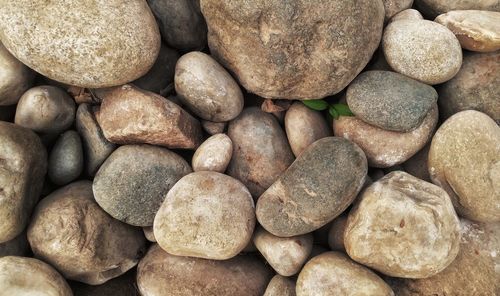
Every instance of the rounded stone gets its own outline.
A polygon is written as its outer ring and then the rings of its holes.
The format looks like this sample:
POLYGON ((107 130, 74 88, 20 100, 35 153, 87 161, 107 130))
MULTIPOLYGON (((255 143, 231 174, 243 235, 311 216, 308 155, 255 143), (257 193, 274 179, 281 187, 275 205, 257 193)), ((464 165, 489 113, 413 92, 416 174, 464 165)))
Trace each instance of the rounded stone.
POLYGON ((92 184, 88 181, 80 181, 68 185, 59 189, 43 199, 37 206, 28 229, 28 240, 35 256, 52 265, 63 274, 65 278, 74 280, 93 285, 98 285, 122 274, 136 265, 144 252, 146 242, 141 230, 123 223, 111 217, 103 211, 95 201, 92 192, 92 184))
POLYGON ((232 157, 233 147, 231 139, 225 134, 217 134, 210 137, 198 147, 192 158, 192 166, 194 171, 213 171, 221 173, 224 173, 232 157))
POLYGON ((386 22, 388 20, 398 13, 404 10, 411 8, 413 3, 413 0, 382 0, 383 4, 384 4, 385 14, 385 18, 386 22))
POLYGON ((460 69, 462 62, 462 50, 459 41, 451 31, 446 27, 434 22, 426 20, 418 20, 406 19, 390 23, 385 29, 382 44, 385 57, 391 68, 400 73, 409 77, 431 85, 442 83, 454 77, 460 69))
POLYGON ((159 245, 167 252, 174 255, 196 257, 208 259, 224 260, 234 257, 245 248, 251 239, 255 224, 255 212, 253 200, 249 192, 242 183, 232 177, 215 172, 208 172, 204 171, 191 173, 178 181, 169 192, 154 219, 154 235, 159 245))
POLYGON ((458 11, 452 11, 438 16, 435 20, 435 22, 442 24, 452 31, 458 39, 463 48, 471 51, 484 52, 492 52, 500 49, 500 12, 473 10, 460 10, 458 11))
POLYGON ((445 191, 436 185, 421 180, 401 171, 396 171, 388 174, 367 188, 362 194, 349 214, 344 235, 344 242, 347 253, 353 260, 390 276, 406 278, 424 278, 437 274, 446 268, 456 257, 459 249, 460 235, 459 221, 449 197, 445 191))
POLYGON ((465 218, 481 222, 500 222, 500 127, 486 114, 472 110, 457 113, 444 122, 433 137, 429 153, 428 163, 430 176, 433 182, 445 189, 451 198, 458 213, 465 218))
POLYGON ((64 91, 57 87, 47 85, 34 87, 25 92, 19 100, 16 111, 15 119, 15 123, 39 133, 50 133, 57 134, 66 130, 72 125, 75 118, 75 111, 76 109, 74 100, 64 91))
POLYGON ((16 104, 23 93, 30 87, 35 76, 34 72, 19 61, 5 48, 0 41, 0 106, 16 104))
POLYGON ((297 280, 296 289, 297 296, 317 296, 340 295, 361 295, 384 296, 395 296, 390 287, 377 275, 367 268, 350 260, 346 255, 338 252, 326 252, 310 260, 304 267, 300 273, 297 280))
POLYGON ((183 104, 194 113, 203 119, 211 121, 220 122, 228 121, 233 119, 243 110, 243 95, 237 83, 225 69, 220 64, 207 54, 200 52, 189 52, 181 57, 176 65, 175 74, 175 89, 183 104))
POLYGON ((354 143, 343 138, 335 137, 328 137, 317 141, 308 147, 297 159, 258 199, 256 213, 259 223, 268 231, 276 236, 283 237, 290 237, 308 233, 320 228, 338 216, 351 204, 363 185, 367 172, 367 160, 362 150, 354 143))
POLYGON ((0 121, 0 231, 0 243, 4 243, 13 239, 23 231, 28 223, 32 213, 32 211, 40 196, 47 168, 47 152, 40 139, 35 133, 30 130, 11 123, 0 121))
POLYGON ((84 164, 82 143, 77 131, 70 130, 62 134, 56 142, 49 155, 48 170, 48 176, 53 183, 57 185, 65 185, 78 178, 82 173, 84 164))
POLYGON ((114 218, 131 225, 138 226, 152 226, 155 215, 169 191, 178 180, 192 171, 189 165, 183 158, 167 149, 155 146, 145 145, 124 145, 116 149, 106 160, 102 165, 96 175, 93 182, 93 191, 96 201, 101 207, 105 211, 114 218))
POLYGON ((24 64, 47 77, 66 84, 91 88, 99 88, 123 84, 141 77, 151 68, 159 52, 161 40, 157 24, 146 2, 136 0, 124 2, 120 0, 100 0, 92 2, 67 2, 61 1, 49 2, 41 0, 22 0, 2 4, 2 18, 0 22, 0 39, 8 50, 24 64))
POLYGON ((465 53, 462 67, 455 77, 442 85, 438 88, 439 96, 438 101, 442 117, 446 119, 458 112, 466 110, 476 110, 485 113, 500 124, 500 70, 500 52, 492 53, 465 53))
POLYGON ((0 258, 0 287, 2 287, 2 295, 30 296, 33 295, 62 296, 73 296, 72 290, 66 281, 54 268, 40 260, 32 258, 12 256, 0 258))
POLYGON ((333 127, 335 136, 343 137, 354 142, 362 148, 366 155, 368 162, 371 167, 384 168, 390 167, 404 162, 424 147, 431 138, 437 124, 438 118, 438 113, 437 106, 435 105, 426 116, 420 126, 412 131, 406 133, 384 130, 380 128, 370 125, 355 117, 341 116, 338 120, 334 120, 333 127))
POLYGON ((406 9, 394 15, 389 21, 389 23, 400 20, 408 19, 409 20, 423 20, 423 17, 419 11, 414 9, 406 9))
POLYGON ((366 65, 379 44, 383 26, 384 8, 381 0, 368 0, 354 1, 346 0, 313 2, 298 0, 284 2, 276 0, 260 2, 239 0, 231 1, 201 0, 201 8, 208 25, 208 42, 212 55, 236 76, 241 84, 249 91, 265 98, 286 99, 317 99, 340 92, 366 65))
POLYGON ((279 275, 275 275, 268 284, 263 296, 296 296, 295 287, 295 282, 291 279, 290 278, 279 275))
POLYGON ((299 272, 311 253, 313 245, 313 237, 311 233, 298 236, 285 238, 278 237, 273 235, 262 228, 258 228, 255 232, 253 242, 258 250, 277 273, 283 276, 291 276, 299 272))
POLYGON ((411 131, 420 126, 428 113, 437 102, 438 95, 434 88, 425 84, 407 77, 398 73, 387 71, 368 71, 359 75, 350 85, 347 90, 346 99, 350 109, 355 115, 358 118, 369 124, 379 127, 386 130, 405 132, 411 131))
POLYGON ((284 132, 274 116, 255 107, 244 109, 242 113, 234 120, 229 123, 228 134, 233 143, 233 154, 227 170, 228 175, 240 180, 249 190, 254 198, 258 198, 289 166, 294 161, 294 157, 284 132))
POLYGON ((307 107, 302 102, 296 102, 290 106, 290 107, 286 112, 284 122, 288 141, 293 152, 296 157, 300 155, 305 149, 315 141, 332 135, 332 131, 322 114, 307 107))
POLYGON ((416 7, 423 13, 430 18, 434 18, 439 15, 450 11, 457 10, 481 10, 496 11, 500 11, 500 2, 497 0, 436 0, 415 0, 416 7))

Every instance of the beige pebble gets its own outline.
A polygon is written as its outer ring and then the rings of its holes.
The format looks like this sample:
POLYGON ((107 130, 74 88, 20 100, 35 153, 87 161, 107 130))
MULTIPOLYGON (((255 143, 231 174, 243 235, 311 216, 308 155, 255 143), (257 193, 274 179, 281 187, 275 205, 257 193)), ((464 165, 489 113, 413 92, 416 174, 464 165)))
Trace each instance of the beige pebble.
POLYGON ((394 15, 389 21, 389 23, 400 20, 423 20, 423 17, 419 11, 415 9, 406 9, 394 15))
POLYGON ((216 171, 214 172, 224 173, 231 159, 233 151, 233 147, 231 139, 225 134, 216 134, 205 140, 195 152, 192 159, 192 166, 194 171, 216 171))

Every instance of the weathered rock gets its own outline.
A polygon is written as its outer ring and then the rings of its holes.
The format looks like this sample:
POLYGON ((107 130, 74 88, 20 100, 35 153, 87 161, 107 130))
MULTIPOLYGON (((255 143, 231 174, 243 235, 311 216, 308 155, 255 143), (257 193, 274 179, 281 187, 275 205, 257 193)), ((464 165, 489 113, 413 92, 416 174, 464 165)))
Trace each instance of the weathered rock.
POLYGON ((404 162, 424 147, 431 138, 438 120, 438 107, 435 105, 426 116, 420 126, 412 131, 406 133, 384 130, 380 128, 370 125, 355 117, 351 117, 341 116, 338 120, 334 120, 333 128, 335 136, 341 136, 354 142, 362 148, 366 155, 370 166, 382 168, 390 167, 404 162))
POLYGON ((379 44, 383 25, 384 11, 382 1, 378 0, 351 1, 347 0, 314 2, 298 0, 284 2, 275 0, 262 2, 248 1, 227 1, 201 0, 201 8, 208 25, 208 41, 211 52, 220 62, 234 73, 242 85, 249 91, 265 98, 288 99, 306 99, 321 98, 340 92, 366 65, 379 44))
POLYGON ((35 73, 15 58, 0 42, 0 70, 1 74, 0 85, 0 106, 16 104, 23 93, 30 87, 35 76, 35 73))
POLYGON ((334 222, 331 223, 331 227, 328 234, 328 244, 331 249, 331 250, 345 252, 344 237, 345 229, 347 221, 347 216, 346 214, 342 214, 332 221, 334 222))
POLYGON ((42 261, 32 258, 12 256, 0 258, 0 287, 2 287, 2 295, 9 295, 24 296, 37 295, 66 296, 73 296, 71 289, 65 279, 52 267, 42 261))
POLYGON ((296 296, 295 287, 295 282, 289 278, 279 275, 275 275, 271 280, 268 285, 263 296, 296 296))
POLYGON ((42 188, 47 166, 47 153, 38 136, 34 133, 27 129, 14 124, 0 121, 0 231, 0 243, 4 243, 13 239, 25 229, 34 207, 38 201, 42 188))
POLYGON ((312 234, 306 234, 298 236, 285 238, 278 237, 273 235, 262 228, 258 228, 255 233, 253 240, 256 247, 266 260, 273 268, 277 273, 283 276, 291 276, 299 272, 311 253, 313 244, 313 238, 312 234))
POLYGON ((102 209, 114 218, 131 225, 138 226, 152 226, 155 215, 172 186, 180 179, 192 171, 188 163, 180 156, 164 148, 148 145, 124 145, 116 149, 101 166, 94 179, 93 188, 95 199, 102 209))
POLYGON ((220 260, 225 260, 233 257, 243 250, 251 239, 255 224, 255 213, 253 200, 249 192, 242 183, 231 177, 215 172, 195 172, 184 177, 177 182, 168 193, 154 220, 154 235, 159 245, 168 253, 179 256, 186 256, 220 260))
POLYGON ((389 21, 389 23, 400 20, 407 20, 405 19, 412 20, 423 20, 423 17, 419 11, 414 9, 406 9, 394 15, 389 21))
POLYGON ((404 171, 418 178, 427 182, 431 182, 428 167, 428 157, 430 146, 430 141, 426 146, 402 164, 402 167, 404 171))
POLYGON ((151 92, 144 91, 130 85, 126 85, 108 90, 101 95, 103 99, 99 116, 97 120, 103 131, 104 136, 111 142, 119 144, 139 144, 143 143, 164 146, 168 148, 180 148, 191 149, 195 148, 201 144, 201 129, 199 121, 181 108, 167 99, 151 92))
POLYGON ((145 239, 140 229, 130 226, 112 218, 101 209, 94 199, 92 192, 92 184, 88 181, 80 181, 68 185, 54 192, 45 198, 37 205, 28 229, 28 240, 35 256, 52 265, 63 274, 65 278, 79 281, 93 285, 101 284, 126 272, 137 264, 145 249, 145 239))
POLYGON ((445 26, 453 32, 464 49, 480 52, 492 52, 500 49, 500 12, 473 10, 460 10, 456 11, 452 11, 438 16, 434 21, 445 26))
POLYGON ((465 53, 462 68, 455 77, 438 88, 439 96, 438 104, 439 103, 441 115, 445 119, 458 112, 471 109, 486 113, 500 124, 500 70, 500 52, 483 54, 477 53, 465 53))
POLYGON ((437 102, 438 94, 432 87, 397 73, 386 71, 368 71, 359 75, 350 85, 347 90, 346 99, 350 109, 357 117, 367 123, 381 128, 387 130, 406 132, 413 130, 421 125, 427 114, 437 102))
POLYGON ((500 2, 496 0, 435 0, 414 0, 417 7, 422 13, 430 18, 434 18, 439 15, 453 10, 481 10, 496 11, 500 11, 500 2))
POLYGON ((8 50, 24 64, 47 77, 71 85, 93 88, 105 87, 123 84, 141 77, 151 68, 159 52, 161 39, 155 20, 145 1, 128 1, 124 3, 119 0, 87 2, 49 2, 38 0, 22 0, 3 4, 1 10, 2 18, 0 22, 0 39, 8 50))
POLYGON ((126 273, 116 278, 110 280, 103 284, 95 286, 96 285, 89 285, 78 282, 71 282, 70 284, 74 294, 74 296, 140 296, 138 293, 135 281, 135 270, 131 270, 126 273))
POLYGON ((320 112, 310 109, 300 102, 295 102, 287 111, 285 117, 285 129, 290 146, 295 156, 299 156, 307 147, 317 140, 332 135, 332 131, 325 119, 320 112))
POLYGON ((25 256, 29 249, 26 234, 27 233, 23 232, 22 233, 13 239, 3 243, 0 243, 0 257, 9 256, 25 256))
POLYGON ((204 53, 195 51, 187 53, 180 58, 176 65, 175 72, 175 89, 183 104, 199 117, 206 120, 218 122, 224 122, 234 119, 242 111, 244 102, 241 90, 236 82, 226 70, 216 61, 210 56, 204 53))
POLYGON ((207 27, 204 19, 200 11, 199 0, 176 1, 177 0, 148 0, 147 2, 158 21, 163 40, 173 47, 182 50, 199 50, 205 47, 207 40, 207 27))
POLYGON ((220 173, 224 173, 232 157, 233 147, 231 139, 225 134, 217 134, 212 136, 203 142, 193 155, 192 162, 192 166, 194 171, 215 171, 220 173))
POLYGON ((76 127, 78 132, 82 139, 84 152, 84 158, 86 162, 86 168, 88 176, 94 176, 101 165, 117 146, 110 142, 105 138, 101 129, 95 118, 94 112, 89 104, 84 103, 79 105, 76 115, 76 127))
POLYGON ((277 236, 288 237, 308 233, 317 229, 334 219, 348 207, 354 199, 364 183, 367 172, 367 162, 363 151, 354 143, 342 138, 334 137, 328 137, 317 141, 308 147, 286 171, 259 198, 256 212, 259 223, 268 231, 277 236))
POLYGON ((390 287, 378 276, 373 272, 367 268, 352 261, 344 254, 337 252, 327 252, 313 258, 307 263, 299 274, 296 286, 296 290, 297 296, 303 296, 352 295, 395 296, 390 287))
POLYGON ((386 22, 388 20, 398 13, 404 10, 411 8, 413 3, 413 0, 382 0, 383 4, 384 4, 385 14, 385 18, 386 22))
POLYGON ((273 274, 256 255, 241 255, 228 260, 218 261, 198 258, 174 256, 162 250, 156 243, 150 249, 147 254, 140 262, 137 273, 137 284, 139 292, 144 296, 157 296, 164 295, 165 291, 169 291, 169 295, 176 296, 209 295, 238 295, 259 296, 263 294, 269 281, 273 274))
POLYGON ((84 163, 82 143, 77 131, 70 130, 61 135, 50 152, 48 166, 48 176, 53 183, 59 185, 64 185, 69 183, 79 177, 83 171, 84 163))
POLYGON ((283 130, 273 115, 266 113, 255 107, 245 109, 235 120, 230 122, 228 129, 228 135, 231 139, 233 143, 233 155, 227 170, 228 175, 234 177, 242 182, 248 189, 255 198, 259 197, 288 167, 293 162, 294 157, 283 130))
POLYGON ((344 235, 344 240, 346 251, 352 259, 358 262, 388 275, 405 278, 425 278, 436 274, 445 269, 456 257, 459 249, 460 235, 459 221, 450 199, 444 190, 437 186, 400 171, 390 173, 367 188, 362 194, 349 214, 344 235))
POLYGON ((477 111, 469 110, 460 112, 454 115, 441 125, 432 140, 428 161, 430 177, 434 183, 442 187, 449 194, 458 213, 465 218, 481 222, 491 222, 500 221, 500 127, 487 115, 477 111))
POLYGON ((201 124, 203 129, 210 135, 214 135, 219 133, 223 133, 225 131, 227 124, 227 122, 215 122, 203 120, 201 120, 201 124))
POLYGON ((391 68, 400 73, 409 77, 431 85, 442 83, 454 77, 460 69, 462 61, 462 50, 459 41, 451 31, 444 26, 431 21, 423 20, 404 19, 390 23, 385 29, 382 44, 385 56, 391 68))

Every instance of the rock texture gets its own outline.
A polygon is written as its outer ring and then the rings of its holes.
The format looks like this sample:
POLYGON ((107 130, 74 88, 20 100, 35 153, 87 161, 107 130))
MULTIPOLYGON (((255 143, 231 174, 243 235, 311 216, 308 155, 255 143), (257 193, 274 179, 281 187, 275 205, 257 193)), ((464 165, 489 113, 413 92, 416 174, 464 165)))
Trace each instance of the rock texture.
POLYGON ((53 183, 57 185, 65 185, 78 178, 82 173, 84 165, 84 161, 82 143, 79 134, 75 131, 71 130, 64 133, 59 137, 51 151, 49 156, 48 167, 48 176, 53 183))
POLYGON ((18 60, 5 48, 1 42, 0 43, 0 95, 0 106, 16 104, 23 93, 30 87, 34 77, 35 77, 35 73, 18 60))
POLYGON ((217 134, 210 137, 198 147, 192 158, 192 166, 194 171, 213 171, 221 173, 224 173, 231 159, 233 151, 233 145, 231 139, 225 134, 217 134))

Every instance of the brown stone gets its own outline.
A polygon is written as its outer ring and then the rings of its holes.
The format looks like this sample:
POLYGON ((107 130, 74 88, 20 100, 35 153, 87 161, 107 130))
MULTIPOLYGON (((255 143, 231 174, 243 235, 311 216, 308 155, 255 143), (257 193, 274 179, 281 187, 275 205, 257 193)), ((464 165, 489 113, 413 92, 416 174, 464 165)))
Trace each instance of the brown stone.
POLYGON ((275 275, 271 280, 269 283, 263 296, 296 296, 295 287, 295 282, 289 278, 279 275, 275 275))
POLYGON ((338 251, 345 252, 344 237, 345 229, 347 221, 347 214, 343 214, 338 217, 332 221, 330 229, 328 235, 328 244, 331 249, 335 251, 338 251))
POLYGON ((21 96, 31 85, 35 76, 34 72, 14 57, 0 42, 0 70, 2 73, 2 79, 0 82, 0 106, 11 105, 16 104, 21 96))

